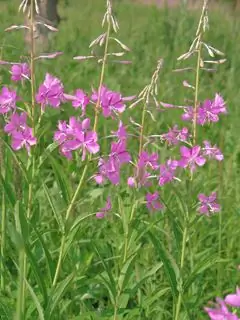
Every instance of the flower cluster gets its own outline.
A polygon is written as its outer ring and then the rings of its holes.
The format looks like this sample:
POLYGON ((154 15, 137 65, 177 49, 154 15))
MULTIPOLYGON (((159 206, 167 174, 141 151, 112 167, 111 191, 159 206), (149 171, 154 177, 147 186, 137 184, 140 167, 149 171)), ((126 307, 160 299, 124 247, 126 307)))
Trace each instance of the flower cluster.
POLYGON ((135 97, 122 97, 122 96, 119 92, 115 92, 108 89, 106 86, 102 85, 99 91, 93 91, 93 93, 91 97, 92 101, 96 103, 99 101, 99 103, 102 109, 103 115, 105 118, 110 117, 114 118, 113 114, 117 114, 117 115, 124 112, 126 108, 125 101, 129 101, 133 99, 135 97))
POLYGON ((212 192, 209 197, 203 194, 199 194, 198 197, 198 198, 200 202, 199 213, 202 214, 203 214, 208 216, 212 214, 220 211, 220 205, 216 202, 217 196, 216 192, 212 192))
POLYGON ((112 184, 116 185, 119 184, 120 180, 120 171, 121 167, 124 163, 128 163, 131 159, 130 155, 126 149, 126 142, 124 141, 119 141, 117 142, 112 142, 111 147, 111 152, 109 155, 106 159, 100 158, 98 164, 98 173, 94 176, 95 180, 98 184, 102 184, 107 178, 112 184))
POLYGON ((216 303, 214 308, 204 307, 206 308, 204 308, 211 320, 235 320, 239 320, 239 318, 235 312, 231 312, 227 306, 228 305, 235 308, 240 308, 240 289, 238 288, 237 287, 236 292, 237 293, 227 295, 224 300, 220 299, 221 298, 216 298, 217 303, 216 303))
POLYGON ((29 127, 27 125, 27 114, 25 113, 17 114, 19 113, 13 113, 10 118, 10 121, 5 125, 4 130, 9 135, 11 136, 12 140, 11 145, 14 151, 15 150, 19 150, 24 147, 27 149, 28 153, 30 153, 30 150, 31 146, 35 145, 37 141, 35 137, 33 135, 33 130, 29 127))
MULTIPOLYGON (((219 121, 219 114, 223 113, 223 115, 227 113, 226 109, 225 102, 222 97, 218 94, 216 94, 214 99, 212 100, 205 100, 197 109, 197 113, 196 117, 198 125, 206 125, 204 124, 209 123, 213 122, 214 123, 219 121)), ((187 121, 193 121, 194 117, 194 112, 193 107, 187 107, 186 109, 185 107, 185 112, 182 116, 182 120, 187 121)))
POLYGON ((149 180, 151 178, 151 174, 148 170, 154 171, 158 169, 159 167, 158 160, 158 156, 156 153, 150 154, 144 151, 142 151, 139 156, 139 157, 135 170, 135 175, 128 178, 128 185, 131 187, 135 187, 150 186, 151 184, 149 180))
POLYGON ((7 87, 3 87, 0 96, 0 114, 5 114, 9 112, 10 111, 15 111, 16 109, 16 103, 19 99, 19 97, 17 95, 16 91, 8 89, 7 87))
POLYGON ((57 78, 48 73, 47 73, 44 81, 40 86, 38 91, 36 95, 36 99, 37 103, 41 104, 41 107, 43 111, 47 105, 48 105, 54 108, 59 108, 60 104, 65 101, 64 94, 64 88, 62 82, 57 78))
POLYGON ((162 139, 166 141, 169 145, 177 145, 180 141, 183 142, 187 141, 189 137, 189 135, 188 128, 185 127, 179 130, 177 125, 173 125, 175 126, 166 133, 162 135, 162 139))
POLYGON ((96 132, 90 130, 90 119, 88 118, 84 119, 82 122, 77 120, 74 116, 69 119, 69 124, 66 123, 66 121, 59 121, 58 125, 58 129, 54 135, 54 139, 60 146, 60 150, 63 155, 69 159, 72 159, 72 151, 80 149, 82 150, 82 160, 84 160, 86 156, 86 151, 93 154, 97 153, 99 150, 99 146, 97 142, 98 138, 96 132))

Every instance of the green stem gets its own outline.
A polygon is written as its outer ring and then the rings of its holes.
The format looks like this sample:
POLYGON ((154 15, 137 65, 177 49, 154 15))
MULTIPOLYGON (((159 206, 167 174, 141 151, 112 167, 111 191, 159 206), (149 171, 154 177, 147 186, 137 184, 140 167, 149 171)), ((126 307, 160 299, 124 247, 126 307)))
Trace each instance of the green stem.
POLYGON ((103 59, 102 66, 99 83, 98 90, 98 97, 97 102, 95 108, 95 113, 94 126, 93 131, 97 131, 98 117, 100 106, 100 101, 101 97, 100 94, 103 83, 105 71, 105 67, 106 65, 108 48, 110 32, 111 28, 111 24, 109 22, 108 24, 105 46, 104 50, 104 54, 103 59))
POLYGON ((194 110, 193 127, 193 145, 197 144, 196 143, 197 135, 197 121, 198 103, 199 85, 200 72, 201 54, 201 35, 200 33, 199 40, 199 45, 197 49, 198 50, 197 61, 196 71, 195 86, 194 105, 194 110))
MULTIPOLYGON (((30 7, 30 27, 31 49, 30 53, 31 85, 31 115, 32 119, 33 135, 35 134, 35 72, 34 63, 35 65, 34 58, 35 51, 34 28, 34 0, 31 0, 30 7)), ((20 280, 19 287, 20 285, 17 306, 20 308, 21 305, 21 315, 19 313, 19 320, 21 319, 20 316, 22 315, 24 318, 25 311, 26 289, 26 285, 25 280, 27 277, 27 257, 25 251, 20 252, 20 265, 19 274, 20 280)), ((35 160, 34 149, 32 155, 32 167, 30 167, 31 173, 31 181, 28 187, 28 194, 27 215, 27 221, 30 219, 32 211, 33 189, 33 182, 35 174, 35 160)))
POLYGON ((15 320, 23 320, 24 318, 24 313, 22 308, 24 304, 23 300, 25 299, 23 293, 23 289, 25 280, 24 275, 24 267, 25 253, 23 248, 20 249, 19 258, 19 277, 18 292, 16 309, 16 313, 15 320))
MULTIPOLYGON (((183 234, 182 245, 181 255, 180 266, 180 274, 182 274, 184 265, 185 255, 186 248, 187 232, 187 226, 185 226, 183 234)), ((176 308, 175 317, 174 319, 177 320, 179 320, 179 315, 181 307, 182 299, 182 291, 180 291, 178 297, 176 308)))
POLYGON ((1 224, 1 268, 0 266, 1 274, 1 290, 5 291, 5 275, 4 277, 5 264, 4 259, 5 261, 5 256, 6 238, 6 204, 5 202, 6 200, 4 191, 3 190, 2 197, 1 224))
MULTIPOLYGON (((222 253, 222 211, 220 211, 218 215, 218 255, 219 259, 221 259, 222 253)), ((223 163, 222 160, 219 164, 219 197, 221 198, 224 193, 223 174, 223 163)), ((218 263, 217 276, 217 287, 219 292, 221 291, 222 275, 222 264, 220 263, 218 263)), ((224 151, 224 131, 222 128, 220 135, 220 142, 219 144, 220 150, 224 151)))
POLYGON ((140 135, 139 146, 139 156, 142 151, 143 146, 144 130, 145 121, 146 109, 147 105, 145 101, 143 108, 142 114, 141 125, 140 135))
MULTIPOLYGON (((99 83, 98 90, 98 97, 97 102, 95 108, 95 114, 93 131, 97 131, 98 118, 100 103, 101 96, 100 95, 100 91, 102 87, 104 78, 106 64, 107 58, 107 54, 109 41, 109 37, 111 28, 111 24, 109 22, 107 30, 105 46, 102 66, 99 83)), ((79 183, 66 212, 65 223, 68 219, 72 211, 74 205, 78 197, 82 187, 87 171, 89 162, 91 161, 91 155, 90 155, 85 166, 79 183)), ((59 255, 56 269, 53 281, 53 286, 55 286, 58 280, 59 275, 61 268, 64 253, 66 237, 65 232, 62 236, 59 255)))
MULTIPOLYGON (((90 156, 85 165, 80 181, 76 190, 74 194, 66 212, 65 222, 66 224, 72 211, 75 203, 78 197, 82 187, 88 168, 89 160, 90 162, 90 156)), ((59 275, 62 263, 65 246, 66 237, 65 232, 62 236, 60 250, 57 265, 53 281, 53 286, 55 286, 58 280, 59 275)))

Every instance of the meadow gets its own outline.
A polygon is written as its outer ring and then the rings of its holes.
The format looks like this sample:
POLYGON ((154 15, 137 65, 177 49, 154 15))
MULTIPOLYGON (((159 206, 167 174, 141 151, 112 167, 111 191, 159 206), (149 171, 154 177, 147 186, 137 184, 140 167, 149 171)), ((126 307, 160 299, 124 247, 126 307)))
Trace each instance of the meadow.
POLYGON ((224 306, 219 307, 219 319, 203 308, 214 308, 211 302, 235 292, 240 282, 240 141, 239 137, 240 65, 240 14, 227 7, 215 7, 203 12, 204 18, 199 28, 200 40, 212 47, 202 45, 187 59, 177 59, 188 51, 196 35, 202 8, 188 10, 183 6, 173 8, 149 6, 125 1, 113 1, 113 12, 108 11, 117 19, 120 28, 115 34, 111 18, 101 27, 107 0, 72 0, 70 5, 60 4, 61 21, 58 32, 53 37, 48 52, 64 52, 53 59, 31 59, 27 53, 22 30, 3 31, 10 26, 23 24, 23 15, 18 10, 19 0, 0 2, 0 85, 15 90, 21 99, 16 102, 18 113, 25 112, 36 140, 30 134, 29 153, 23 144, 16 151, 13 144, 14 133, 5 129, 11 118, 12 107, 6 111, 2 92, 0 96, 0 196, 1 202, 0 319, 80 320, 117 319, 163 320, 240 319, 240 297, 234 306, 226 299, 224 306), (203 110, 207 100, 216 101, 216 92, 226 101, 219 113, 219 119, 206 118, 201 125, 193 112, 189 122, 181 119, 190 109, 173 106, 193 106, 195 110, 203 110), (85 144, 61 149, 60 142, 67 130, 64 123, 58 126, 59 121, 68 121, 74 116, 75 126, 91 136, 85 144), (57 78, 63 83, 65 95, 53 97, 57 99, 43 98, 46 72, 57 78), (29 79, 17 82, 11 80, 11 65, 2 61, 30 63, 29 79), (94 47, 95 53, 101 60, 99 64, 94 58, 78 60, 73 57, 91 55, 90 43, 104 32, 103 45, 94 47), (183 146, 190 148, 201 145, 201 153, 191 162, 180 151, 183 146), (82 89, 90 99, 87 104, 85 117, 83 101, 73 107, 76 89, 82 89), (175 124, 188 130, 187 137, 174 138, 165 135, 175 124), (104 109, 104 92, 100 94, 103 84, 109 89, 105 95, 117 100, 114 108, 108 104, 104 109), (168 158, 179 162, 166 177, 162 172, 168 158), (201 200, 200 193, 209 196, 213 191, 217 194, 217 201, 201 200), (206 154, 206 140, 221 150, 206 154), (110 158, 114 169, 114 175, 110 175, 110 158), (82 124, 86 117, 90 118, 90 129, 88 123, 82 124), (120 120, 124 126, 116 134, 120 120), (113 56, 106 53, 126 52, 113 56), (212 62, 202 65, 202 60, 212 62))

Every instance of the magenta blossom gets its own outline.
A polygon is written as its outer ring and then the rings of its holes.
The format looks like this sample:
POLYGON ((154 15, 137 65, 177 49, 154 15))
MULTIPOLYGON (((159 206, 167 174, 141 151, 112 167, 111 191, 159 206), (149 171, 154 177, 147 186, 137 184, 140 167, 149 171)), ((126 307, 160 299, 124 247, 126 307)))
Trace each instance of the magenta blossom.
POLYGON ((14 111, 16 108, 16 101, 20 100, 19 99, 19 98, 14 90, 10 91, 7 87, 3 87, 0 96, 0 114, 4 114, 8 112, 13 109, 14 111))
POLYGON ((150 212, 158 211, 163 209, 164 208, 163 204, 159 201, 158 202, 159 195, 157 191, 152 194, 153 193, 147 193, 146 195, 146 199, 147 203, 146 205, 150 212))
POLYGON ((178 166, 178 161, 169 159, 170 160, 167 160, 166 164, 162 164, 161 163, 160 168, 159 185, 162 186, 169 182, 170 182, 175 179, 176 179, 175 174, 176 170, 178 166))
POLYGON ((158 156, 156 153, 148 154, 147 152, 143 151, 142 151, 139 156, 135 171, 135 175, 128 178, 128 186, 133 187, 150 186, 151 184, 149 180, 151 177, 151 173, 146 170, 148 169, 153 170, 157 170, 159 167, 158 160, 158 156))
POLYGON ((36 99, 37 103, 41 104, 41 108, 44 110, 47 104, 54 108, 59 108, 60 104, 65 101, 64 94, 64 90, 62 82, 57 78, 48 73, 47 73, 44 80, 43 84, 40 85, 38 92, 36 95, 36 99))
POLYGON ((75 92, 75 95, 64 95, 66 99, 68 99, 72 101, 72 105, 74 108, 78 108, 81 107, 82 112, 82 116, 85 116, 86 112, 86 108, 90 101, 90 99, 86 93, 82 90, 81 89, 77 89, 75 92))
POLYGON ((206 160, 201 154, 201 147, 199 146, 195 146, 192 148, 188 148, 184 146, 183 146, 180 148, 180 152, 182 157, 178 162, 179 166, 184 168, 189 167, 191 172, 192 172, 196 169, 196 165, 198 166, 202 166, 205 164, 206 160))
POLYGON ((27 114, 24 112, 20 114, 17 113, 13 113, 10 118, 10 121, 5 125, 4 130, 6 132, 11 135, 15 133, 16 132, 20 132, 24 130, 27 126, 26 121, 27 123, 27 114))
POLYGON ((133 99, 133 97, 122 97, 122 96, 119 92, 115 92, 110 90, 105 86, 103 85, 100 89, 99 91, 93 91, 92 97, 91 98, 93 102, 97 103, 99 99, 99 102, 102 109, 104 118, 105 117, 113 117, 112 113, 116 113, 117 114, 125 112, 126 106, 123 102, 133 99))
POLYGON ((234 307, 240 307, 240 289, 238 286, 236 289, 236 293, 234 294, 230 294, 226 296, 224 300, 226 304, 230 305, 234 307))
POLYGON ((109 157, 109 159, 104 159, 100 158, 99 160, 98 167, 98 172, 95 176, 94 174, 94 178, 97 184, 102 184, 107 178, 112 184, 116 185, 119 184, 120 180, 120 166, 118 162, 117 163, 113 157, 109 157))
POLYGON ((236 314, 231 313, 228 309, 224 302, 224 301, 219 298, 216 299, 217 303, 216 308, 210 308, 206 307, 204 308, 211 320, 239 320, 239 319, 236 314))
POLYGON ((54 140, 57 141, 60 146, 60 150, 63 155, 69 159, 72 159, 72 151, 80 149, 82 150, 82 160, 84 160, 86 155, 86 151, 93 154, 97 153, 99 150, 99 146, 97 142, 98 138, 97 137, 97 133, 89 130, 90 124, 90 120, 87 118, 82 121, 83 122, 78 121, 75 117, 70 117, 68 125, 65 121, 59 121, 58 128, 54 135, 54 140))
POLYGON ((114 131, 112 132, 114 136, 115 136, 120 140, 118 141, 123 141, 127 139, 127 134, 126 129, 122 122, 123 121, 119 121, 119 124, 118 129, 115 133, 114 131))
POLYGON ((138 163, 138 167, 142 167, 140 168, 146 167, 146 168, 148 167, 153 170, 157 170, 159 168, 158 159, 158 154, 156 153, 148 154, 147 152, 143 151, 142 151, 139 157, 138 163))
POLYGON ((111 145, 111 152, 108 158, 108 159, 103 160, 105 159, 100 158, 98 165, 99 172, 94 176, 95 181, 99 184, 102 184, 106 179, 110 180, 111 183, 115 185, 119 184, 120 178, 120 171, 122 164, 130 162, 131 158, 130 154, 127 152, 126 147, 126 142, 124 141, 119 141, 117 142, 113 142, 111 145))
POLYGON ((30 76, 30 69, 28 64, 27 63, 24 63, 20 64, 14 64, 11 68, 11 75, 12 73, 11 80, 18 82, 17 81, 28 79, 30 76))
POLYGON ((27 115, 28 114, 24 113, 19 114, 15 113, 11 116, 9 123, 5 125, 4 130, 6 132, 12 137, 12 141, 11 145, 14 151, 15 150, 19 150, 24 147, 26 148, 28 153, 30 153, 30 150, 31 146, 35 145, 37 141, 37 140, 33 135, 33 130, 27 126, 27 115))
POLYGON ((167 141, 169 145, 176 145, 181 141, 187 141, 189 136, 188 129, 185 127, 181 129, 178 129, 178 126, 176 125, 166 133, 162 135, 162 138, 167 141))
MULTIPOLYGON (((219 121, 219 114, 224 113, 222 114, 226 114, 227 112, 225 104, 225 102, 222 97, 218 94, 216 94, 214 99, 212 100, 206 99, 203 103, 198 106, 197 111, 196 119, 198 124, 202 125, 213 122, 214 123, 219 121)), ((193 121, 194 117, 194 111, 193 107, 188 107, 184 109, 185 113, 182 115, 182 119, 186 121, 193 121)))
POLYGON ((222 161, 224 158, 223 154, 221 152, 217 147, 216 145, 212 146, 211 147, 211 143, 208 141, 206 140, 202 143, 204 143, 203 153, 202 151, 203 156, 206 156, 211 159, 211 158, 215 159, 219 161, 222 161))
POLYGON ((106 207, 101 208, 99 212, 96 213, 96 218, 101 219, 105 217, 106 213, 112 209, 111 198, 109 197, 107 198, 107 202, 105 206, 106 207))
POLYGON ((215 213, 220 211, 221 208, 219 204, 216 202, 217 198, 216 192, 212 192, 209 197, 203 194, 199 194, 198 197, 198 198, 200 202, 199 212, 200 214, 204 214, 208 216, 211 214, 215 213))

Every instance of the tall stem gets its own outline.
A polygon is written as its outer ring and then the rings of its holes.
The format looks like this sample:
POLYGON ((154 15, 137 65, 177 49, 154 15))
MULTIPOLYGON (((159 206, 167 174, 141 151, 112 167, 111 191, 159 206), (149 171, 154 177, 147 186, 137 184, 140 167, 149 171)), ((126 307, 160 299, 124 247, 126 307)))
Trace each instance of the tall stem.
POLYGON ((139 148, 139 156, 142 151, 143 147, 144 131, 145 120, 146 110, 147 104, 145 100, 142 113, 141 127, 140 132, 139 148))
POLYGON ((96 131, 97 130, 98 116, 99 113, 101 96, 100 97, 101 90, 103 83, 105 71, 105 68, 107 60, 107 56, 109 40, 110 32, 111 28, 111 24, 109 22, 108 24, 106 38, 105 44, 104 53, 103 59, 102 66, 99 83, 98 90, 98 97, 97 102, 95 108, 95 114, 94 125, 94 129, 92 130, 96 131))
MULTIPOLYGON (((183 269, 184 265, 185 257, 186 245, 187 235, 188 229, 187 231, 187 226, 186 224, 184 230, 183 234, 182 245, 181 253, 180 268, 180 273, 182 274, 183 269)), ((179 315, 181 307, 182 299, 182 291, 179 292, 176 308, 175 316, 174 320, 179 320, 179 315)))
MULTIPOLYGON (((76 201, 82 187, 88 168, 89 159, 86 164, 83 171, 80 181, 76 190, 74 194, 66 212, 65 220, 65 224, 66 223, 72 211, 74 205, 76 201)), ((60 250, 57 265, 53 281, 53 286, 55 286, 58 280, 59 275, 61 268, 63 257, 65 246, 66 236, 65 232, 62 236, 60 250)))
POLYGON ((193 145, 197 144, 196 143, 197 135, 197 121, 198 103, 199 85, 200 64, 201 62, 201 35, 200 33, 199 40, 199 45, 197 49, 198 50, 197 59, 196 73, 195 82, 195 86, 194 105, 194 110, 193 127, 193 145))
MULTIPOLYGON (((30 58, 31 80, 31 116, 32 120, 33 136, 35 133, 35 69, 35 64, 34 57, 35 53, 34 32, 34 0, 31 0, 30 5, 30 37, 31 41, 30 54, 30 58)), ((17 301, 17 306, 21 305, 21 314, 24 318, 25 309, 26 289, 25 279, 27 278, 27 257, 24 251, 20 253, 20 284, 18 300, 21 300, 21 302, 17 301)), ((34 149, 31 156, 32 158, 32 162, 30 167, 31 173, 31 180, 28 187, 28 194, 27 213, 26 217, 28 221, 31 216, 32 211, 33 189, 33 181, 35 173, 35 160, 34 149)))
POLYGON ((26 298, 23 295, 23 290, 25 280, 24 275, 24 265, 25 253, 23 248, 20 248, 19 257, 19 277, 18 292, 16 309, 16 313, 15 320, 23 320, 24 318, 24 313, 23 308, 24 302, 22 301, 26 298))
MULTIPOLYGON (((109 40, 109 39, 111 27, 110 21, 108 24, 105 44, 104 53, 101 71, 98 89, 98 97, 97 102, 95 108, 95 114, 93 131, 97 131, 98 117, 100 107, 101 95, 100 97, 101 89, 103 84, 106 64, 109 40)), ((91 156, 90 154, 86 163, 79 183, 70 203, 66 212, 65 221, 66 223, 70 215, 81 190, 83 184, 88 168, 89 163, 91 160, 91 156)), ((57 265, 53 281, 53 286, 55 286, 58 280, 59 274, 61 269, 65 246, 66 236, 65 232, 62 236, 59 254, 57 265)))
POLYGON ((5 193, 3 190, 2 195, 1 220, 1 263, 0 267, 1 273, 1 290, 5 291, 5 278, 4 274, 5 266, 5 256, 6 238, 6 207, 5 200, 6 202, 5 193))

